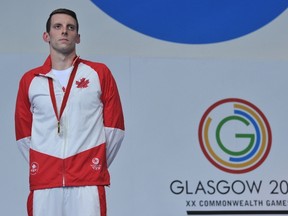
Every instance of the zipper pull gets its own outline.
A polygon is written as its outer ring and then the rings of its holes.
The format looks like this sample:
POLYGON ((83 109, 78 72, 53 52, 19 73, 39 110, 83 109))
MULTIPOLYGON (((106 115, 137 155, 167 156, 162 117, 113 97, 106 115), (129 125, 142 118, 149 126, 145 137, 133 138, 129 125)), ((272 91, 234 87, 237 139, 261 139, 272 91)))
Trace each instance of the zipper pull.
POLYGON ((58 121, 57 128, 58 136, 60 133, 60 121, 58 121))

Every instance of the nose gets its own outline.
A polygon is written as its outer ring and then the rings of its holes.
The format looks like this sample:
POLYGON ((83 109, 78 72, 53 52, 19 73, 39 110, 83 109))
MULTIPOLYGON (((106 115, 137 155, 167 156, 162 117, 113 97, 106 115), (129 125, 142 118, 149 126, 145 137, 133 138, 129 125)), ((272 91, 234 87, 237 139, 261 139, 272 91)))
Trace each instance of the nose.
POLYGON ((61 34, 66 36, 68 33, 67 34, 67 29, 65 28, 63 28, 62 32, 63 33, 61 34))

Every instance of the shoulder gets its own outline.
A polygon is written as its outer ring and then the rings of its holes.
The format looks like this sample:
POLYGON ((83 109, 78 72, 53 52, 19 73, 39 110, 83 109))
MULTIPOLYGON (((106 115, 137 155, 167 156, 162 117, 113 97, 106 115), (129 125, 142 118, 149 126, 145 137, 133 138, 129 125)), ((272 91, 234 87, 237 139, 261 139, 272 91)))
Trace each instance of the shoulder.
POLYGON ((107 65, 101 62, 97 62, 86 60, 81 59, 81 62, 86 65, 90 67, 96 71, 98 73, 110 73, 110 70, 107 65))
POLYGON ((25 72, 22 76, 21 81, 25 81, 26 79, 26 81, 32 79, 34 79, 32 78, 36 76, 35 75, 40 73, 41 69, 41 65, 40 67, 38 67, 31 69, 30 70, 25 72))
POLYGON ((21 81, 24 81, 31 80, 35 77, 40 74, 44 74, 48 73, 51 69, 50 57, 48 56, 46 60, 43 65, 33 68, 28 71, 25 72, 22 76, 21 81))

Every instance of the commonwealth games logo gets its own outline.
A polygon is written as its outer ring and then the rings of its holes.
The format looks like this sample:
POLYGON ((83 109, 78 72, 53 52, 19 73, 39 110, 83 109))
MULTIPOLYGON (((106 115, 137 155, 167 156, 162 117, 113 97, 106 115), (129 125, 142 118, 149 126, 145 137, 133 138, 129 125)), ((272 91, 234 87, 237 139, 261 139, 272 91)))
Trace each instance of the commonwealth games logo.
POLYGON ((198 133, 200 145, 203 152, 207 159, 216 167, 226 172, 239 174, 249 172, 257 168, 264 162, 268 155, 271 148, 272 138, 271 130, 268 122, 261 110, 251 103, 242 99, 234 98, 228 98, 217 102, 208 108, 201 119, 198 133))

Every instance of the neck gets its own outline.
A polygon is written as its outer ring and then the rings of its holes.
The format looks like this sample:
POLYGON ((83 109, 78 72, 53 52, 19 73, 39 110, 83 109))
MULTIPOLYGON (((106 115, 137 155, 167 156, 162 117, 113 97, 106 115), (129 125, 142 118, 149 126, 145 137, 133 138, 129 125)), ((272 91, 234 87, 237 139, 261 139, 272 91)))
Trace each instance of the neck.
POLYGON ((68 68, 72 66, 74 58, 76 57, 76 53, 74 52, 72 53, 67 55, 51 53, 52 68, 58 70, 63 70, 68 68))

